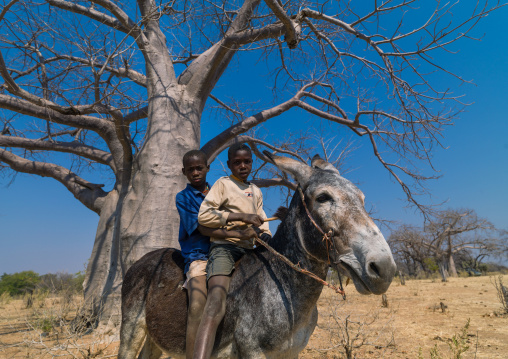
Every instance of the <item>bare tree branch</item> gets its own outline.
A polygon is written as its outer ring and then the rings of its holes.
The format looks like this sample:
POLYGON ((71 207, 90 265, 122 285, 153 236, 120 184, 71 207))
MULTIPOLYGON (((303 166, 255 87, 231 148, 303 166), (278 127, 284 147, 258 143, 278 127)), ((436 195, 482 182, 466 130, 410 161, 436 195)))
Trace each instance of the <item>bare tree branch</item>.
POLYGON ((62 0, 48 0, 48 3, 53 6, 60 8, 60 9, 83 15, 88 17, 112 28, 119 31, 129 34, 131 30, 129 26, 125 26, 120 20, 108 15, 101 12, 92 7, 87 7, 66 1, 62 0))
POLYGON ((252 128, 287 111, 293 107, 298 105, 300 101, 298 100, 305 94, 307 89, 317 85, 314 81, 302 87, 294 96, 294 97, 278 105, 248 117, 227 129, 210 140, 201 149, 210 157, 214 158, 220 151, 217 153, 218 150, 235 137, 246 132, 252 128))
POLYGON ((110 122, 94 117, 79 115, 65 115, 52 109, 34 104, 24 100, 0 94, 0 108, 8 109, 15 112, 66 125, 79 128, 83 128, 92 130, 102 135, 106 135, 112 128, 110 122))
POLYGON ((71 153, 111 167, 115 172, 115 166, 111 154, 91 146, 76 142, 49 141, 39 140, 35 140, 24 138, 10 136, 0 135, 0 146, 8 148, 10 147, 21 148, 32 151, 37 150, 55 151, 60 152, 71 153))
POLYGON ((148 105, 144 107, 136 110, 124 116, 124 122, 127 124, 131 123, 136 121, 147 117, 148 115, 148 105))
POLYGON ((122 25, 124 28, 128 29, 131 34, 135 37, 139 36, 141 30, 135 22, 118 6, 112 1, 108 0, 91 0, 92 2, 101 6, 111 12, 122 25))
POLYGON ((27 160, 21 157, 15 155, 3 149, 0 149, 0 161, 5 163, 14 170, 20 172, 38 175, 44 177, 50 177, 55 179, 61 183, 82 203, 88 208, 97 213, 100 214, 102 204, 107 193, 102 190, 103 185, 99 184, 94 184, 83 179, 63 167, 53 164, 27 160))
POLYGON ((0 13, 0 22, 2 21, 5 15, 13 5, 14 5, 20 0, 11 0, 8 4, 3 7, 1 12, 0 13))
POLYGON ((188 91, 201 97, 206 99, 212 90, 231 60, 239 45, 229 44, 225 44, 225 39, 242 30, 248 23, 254 11, 259 4, 261 0, 245 0, 242 6, 225 35, 223 39, 216 43, 209 49, 200 55, 182 74, 179 78, 179 83, 187 85, 188 91))
POLYGON ((37 105, 51 107, 49 108, 60 107, 53 102, 40 97, 36 96, 21 88, 14 80, 11 76, 4 61, 2 53, 0 51, 0 75, 4 78, 6 86, 11 93, 20 97, 37 105))
POLYGON ((297 185, 283 178, 273 178, 271 179, 259 179, 251 180, 252 183, 261 188, 267 187, 282 186, 286 187, 291 190, 295 190, 297 189, 297 185))
POLYGON ((52 59, 47 59, 46 62, 60 60, 67 60, 80 63, 91 66, 99 68, 104 68, 105 71, 112 73, 119 77, 124 77, 128 78, 137 84, 141 86, 146 87, 146 76, 130 68, 121 67, 117 68, 100 63, 91 62, 90 60, 85 59, 74 56, 66 55, 59 54, 52 59))
POLYGON ((266 3, 275 15, 282 23, 285 29, 285 39, 289 48, 294 49, 298 44, 298 38, 301 31, 301 27, 299 23, 293 22, 282 7, 277 0, 265 0, 266 3))
MULTIPOLYGON (((138 2, 142 17, 141 21, 144 27, 144 31, 140 31, 136 38, 136 42, 141 50, 145 59, 147 67, 147 75, 151 85, 155 87, 161 86, 168 92, 167 86, 176 86, 177 81, 173 62, 170 55, 167 51, 166 39, 160 28, 159 20, 161 15, 154 0, 140 0, 138 2), (162 76, 161 71, 164 71, 164 75, 168 78, 170 84, 161 83, 162 76), (160 61, 161 57, 165 60, 160 61)), ((114 11, 122 11, 108 0, 101 0, 100 2, 107 2, 111 4, 110 7, 116 7, 114 11)))
POLYGON ((205 152, 209 158, 215 158, 220 151, 221 148, 224 149, 225 144, 237 136, 246 132, 250 129, 264 122, 285 112, 297 104, 294 98, 293 98, 270 109, 262 111, 254 115, 250 116, 238 123, 225 130, 221 133, 206 143, 202 148, 203 152, 205 152))

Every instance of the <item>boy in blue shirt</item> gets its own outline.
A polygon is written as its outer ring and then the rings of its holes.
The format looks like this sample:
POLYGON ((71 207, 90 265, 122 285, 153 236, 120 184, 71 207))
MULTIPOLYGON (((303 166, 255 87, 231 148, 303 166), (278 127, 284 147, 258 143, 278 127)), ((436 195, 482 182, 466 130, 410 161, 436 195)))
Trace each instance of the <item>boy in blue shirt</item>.
POLYGON ((201 204, 209 190, 209 186, 205 179, 209 168, 206 156, 201 150, 191 150, 184 155, 182 172, 187 178, 189 182, 186 188, 176 195, 176 206, 180 216, 179 241, 181 252, 185 260, 185 267, 186 281, 183 287, 187 289, 189 303, 188 310, 186 341, 186 355, 188 359, 192 358, 196 334, 200 323, 207 297, 206 268, 210 243, 210 236, 216 238, 235 237, 246 239, 254 237, 255 233, 253 229, 227 231, 223 229, 214 229, 200 226, 198 231, 198 215, 201 204))

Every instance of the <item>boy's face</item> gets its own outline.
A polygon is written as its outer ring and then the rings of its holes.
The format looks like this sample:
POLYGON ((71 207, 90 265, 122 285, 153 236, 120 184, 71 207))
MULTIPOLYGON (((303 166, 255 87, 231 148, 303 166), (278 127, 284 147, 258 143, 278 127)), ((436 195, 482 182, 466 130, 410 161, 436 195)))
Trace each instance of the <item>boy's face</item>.
POLYGON ((194 187, 198 188, 204 186, 206 183, 206 175, 209 170, 209 167, 203 159, 198 157, 191 157, 185 161, 184 166, 182 169, 182 173, 186 176, 190 184, 194 187))
POLYGON ((239 150, 233 155, 231 159, 226 162, 233 175, 243 181, 246 181, 250 174, 252 169, 252 157, 251 153, 245 150, 239 150))

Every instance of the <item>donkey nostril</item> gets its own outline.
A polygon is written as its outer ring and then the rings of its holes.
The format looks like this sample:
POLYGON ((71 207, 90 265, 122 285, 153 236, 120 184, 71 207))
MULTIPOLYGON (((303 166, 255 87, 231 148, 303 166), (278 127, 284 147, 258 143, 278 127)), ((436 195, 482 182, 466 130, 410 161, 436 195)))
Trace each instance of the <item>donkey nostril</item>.
POLYGON ((374 262, 371 262, 369 266, 372 271, 379 277, 381 276, 378 268, 374 262))

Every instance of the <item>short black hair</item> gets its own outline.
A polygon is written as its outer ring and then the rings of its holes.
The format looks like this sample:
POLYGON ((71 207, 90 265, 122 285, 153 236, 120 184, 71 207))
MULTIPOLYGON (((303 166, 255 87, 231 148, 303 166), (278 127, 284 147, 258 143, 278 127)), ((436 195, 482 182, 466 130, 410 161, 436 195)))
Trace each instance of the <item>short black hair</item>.
POLYGON ((205 163, 207 166, 207 157, 205 153, 203 151, 199 150, 193 150, 189 151, 183 156, 182 163, 185 168, 185 163, 191 158, 197 158, 202 159, 205 163))
POLYGON ((231 160, 231 156, 232 157, 239 151, 243 150, 249 152, 252 156, 252 151, 250 147, 247 144, 243 143, 237 143, 233 145, 228 149, 228 160, 231 160))

